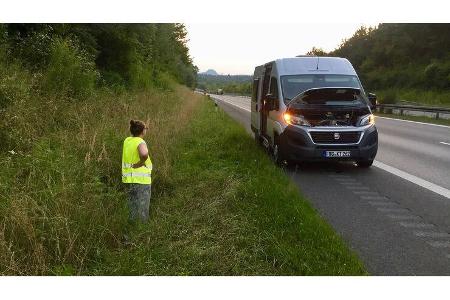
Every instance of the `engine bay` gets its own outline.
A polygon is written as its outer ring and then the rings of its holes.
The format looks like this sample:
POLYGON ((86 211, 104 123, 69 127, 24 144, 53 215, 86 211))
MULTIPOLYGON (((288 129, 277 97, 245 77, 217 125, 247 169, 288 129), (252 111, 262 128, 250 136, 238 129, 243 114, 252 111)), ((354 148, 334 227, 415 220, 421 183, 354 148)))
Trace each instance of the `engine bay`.
POLYGON ((328 107, 324 108, 320 107, 310 108, 306 107, 298 108, 291 108, 288 110, 290 114, 297 115, 301 115, 312 127, 333 126, 337 127, 346 126, 358 126, 359 123, 362 117, 371 113, 367 106, 358 106, 356 107, 328 107))

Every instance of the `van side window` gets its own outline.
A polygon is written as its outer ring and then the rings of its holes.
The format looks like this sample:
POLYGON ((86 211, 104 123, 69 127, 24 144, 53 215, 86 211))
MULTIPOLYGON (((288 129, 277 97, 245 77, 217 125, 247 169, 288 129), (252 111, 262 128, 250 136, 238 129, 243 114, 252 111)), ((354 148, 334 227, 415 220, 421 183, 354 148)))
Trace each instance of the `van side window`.
MULTIPOLYGON (((269 93, 273 95, 277 100, 278 98, 278 88, 277 81, 276 77, 271 77, 270 82, 269 93)), ((275 104, 274 109, 277 110, 279 109, 279 104, 278 99, 275 104)))
POLYGON ((274 77, 272 77, 270 83, 270 94, 271 94, 277 98, 278 98, 278 90, 277 79, 274 77))
POLYGON ((271 78, 270 75, 272 67, 271 65, 266 65, 268 66, 265 66, 264 76, 262 88, 262 93, 264 99, 265 97, 269 92, 270 78, 271 78))
POLYGON ((259 79, 255 79, 253 82, 252 98, 251 96, 252 103, 253 102, 257 102, 258 93, 259 83, 259 79))

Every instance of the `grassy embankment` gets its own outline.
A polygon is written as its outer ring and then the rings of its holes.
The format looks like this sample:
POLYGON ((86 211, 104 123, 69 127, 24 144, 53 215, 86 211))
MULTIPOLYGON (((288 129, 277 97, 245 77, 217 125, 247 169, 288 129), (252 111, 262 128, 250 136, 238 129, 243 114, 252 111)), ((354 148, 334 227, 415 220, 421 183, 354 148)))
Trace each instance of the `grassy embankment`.
POLYGON ((3 167, 0 176, 0 274, 9 274, 243 274, 365 274, 362 264, 334 232, 299 194, 296 188, 254 143, 244 130, 222 112, 216 112, 206 99, 178 86, 172 93, 153 91, 117 94, 105 91, 79 103, 55 98, 28 98, 11 105, 5 113, 10 136, 17 138, 7 144, 14 145, 14 152, 2 150, 0 158, 3 167), (120 182, 121 144, 128 131, 129 118, 137 118, 148 122, 151 128, 147 137, 155 166, 152 190, 151 219, 149 224, 130 229, 127 224, 126 194, 120 182), (122 235, 129 230, 133 244, 126 247, 122 242, 122 235))

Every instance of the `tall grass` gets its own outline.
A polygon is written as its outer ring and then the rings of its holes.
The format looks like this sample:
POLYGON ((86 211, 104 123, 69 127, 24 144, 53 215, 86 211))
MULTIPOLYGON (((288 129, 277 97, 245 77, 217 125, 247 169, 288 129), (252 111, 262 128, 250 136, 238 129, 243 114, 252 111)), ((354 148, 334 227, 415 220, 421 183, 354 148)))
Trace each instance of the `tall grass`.
POLYGON ((96 83, 99 78, 99 72, 95 69, 94 57, 90 57, 87 53, 79 49, 71 40, 55 39, 51 45, 49 60, 43 83, 43 88, 59 95, 66 95, 75 98, 85 98, 90 96, 95 91, 96 83))
POLYGON ((166 148, 173 142, 175 134, 191 117, 196 101, 185 102, 186 89, 177 86, 175 92, 159 92, 151 89, 144 92, 116 94, 106 91, 99 92, 83 101, 73 101, 53 95, 26 97, 11 104, 3 113, 0 128, 11 142, 1 148, 0 161, 3 167, 0 176, 0 274, 48 274, 66 272, 77 273, 82 271, 90 262, 97 259, 104 249, 117 247, 126 226, 127 217, 124 192, 121 183, 121 151, 123 138, 128 135, 128 124, 130 117, 147 121, 150 128, 148 137, 152 158, 155 162, 154 185, 154 194, 163 193, 169 172, 170 158, 166 148))
POLYGON ((36 80, 30 73, 24 71, 21 67, 18 62, 9 60, 7 53, 8 51, 2 46, 0 38, 0 66, 1 70, 0 75, 0 113, 3 112, 6 107, 16 100, 19 101, 29 96, 36 80))

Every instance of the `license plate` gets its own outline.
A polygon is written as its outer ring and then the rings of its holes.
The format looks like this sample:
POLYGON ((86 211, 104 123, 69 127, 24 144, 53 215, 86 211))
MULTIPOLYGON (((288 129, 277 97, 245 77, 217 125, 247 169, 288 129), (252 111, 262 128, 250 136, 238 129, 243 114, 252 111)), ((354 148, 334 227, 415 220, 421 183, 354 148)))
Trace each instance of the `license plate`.
POLYGON ((324 156, 327 157, 339 157, 349 157, 351 156, 351 152, 349 151, 325 151, 324 156))

